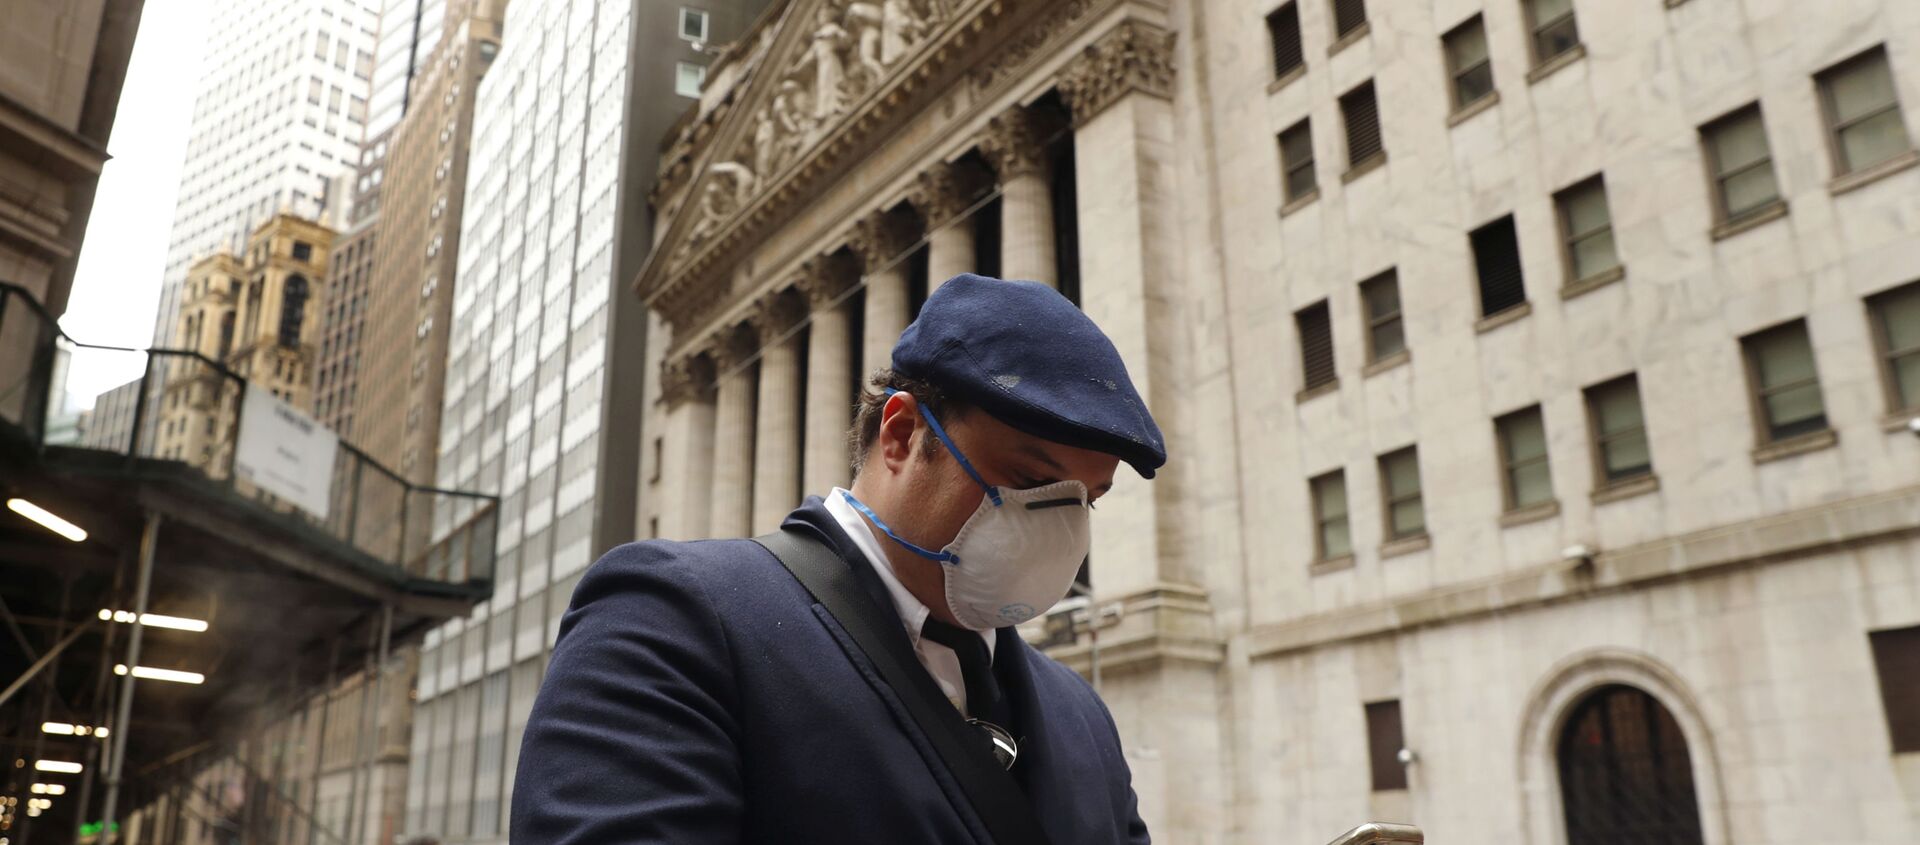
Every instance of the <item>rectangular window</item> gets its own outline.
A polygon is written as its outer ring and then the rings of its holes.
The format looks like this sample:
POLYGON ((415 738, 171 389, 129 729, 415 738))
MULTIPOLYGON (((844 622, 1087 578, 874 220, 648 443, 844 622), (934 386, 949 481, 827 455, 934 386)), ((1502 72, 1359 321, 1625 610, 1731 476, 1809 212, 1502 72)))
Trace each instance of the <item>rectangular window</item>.
POLYGON ((322 103, 322 98, 325 87, 321 80, 316 77, 312 77, 309 81, 308 103, 318 105, 322 103))
POLYGON ((682 39, 691 41, 702 42, 708 40, 708 34, 709 14, 705 11, 682 7, 679 11, 679 34, 682 39))
POLYGON ((1402 352, 1406 347, 1396 271, 1390 269, 1360 283, 1361 295, 1368 322, 1368 361, 1372 363, 1402 352))
POLYGON ((698 99, 702 87, 707 67, 702 65, 688 62, 676 62, 675 93, 681 96, 698 99))
POLYGON ((1875 336, 1887 389, 1890 409, 1893 413, 1920 412, 1920 282, 1913 282, 1869 298, 1867 303, 1875 329, 1875 336))
POLYGON ((1405 746, 1399 700, 1390 700, 1365 704, 1372 791, 1404 790, 1408 788, 1405 767, 1399 762, 1399 753, 1405 746))
POLYGON ((1920 752, 1920 626, 1869 632, 1870 644, 1894 754, 1920 752))
POLYGON ((1701 133, 1716 191, 1718 213, 1723 222, 1734 221, 1763 210, 1780 200, 1771 160, 1770 150, 1759 105, 1754 103, 1703 127, 1701 133))
POLYGON ((1272 43, 1275 79, 1283 77, 1304 65, 1304 58, 1297 2, 1290 2, 1267 15, 1266 21, 1272 43))
POLYGON ((1378 460, 1381 483, 1386 532, 1389 541, 1421 536, 1426 533, 1417 447, 1410 446, 1382 456, 1378 460))
POLYGON ((347 114, 348 119, 356 123, 364 123, 366 118, 367 100, 357 95, 351 95, 347 114))
POLYGON ((1597 175, 1560 192, 1555 198, 1569 271, 1568 283, 1592 279, 1619 267, 1603 178, 1597 175))
POLYGON ((1341 97, 1340 104, 1345 124, 1348 147, 1348 167, 1351 172, 1385 157, 1375 91, 1373 82, 1369 80, 1341 97))
POLYGON ((1489 317, 1525 304, 1527 300, 1513 216, 1508 215, 1474 230, 1469 236, 1475 261, 1482 317, 1489 317))
POLYGON ((1477 14, 1442 36, 1452 82, 1453 108, 1457 111, 1473 104, 1493 93, 1494 87, 1492 71, 1482 16, 1477 14))
POLYGON ((1295 313, 1300 345, 1303 374, 1303 390, 1308 391, 1337 382, 1328 302, 1324 300, 1295 313))
POLYGON ((652 462, 649 481, 657 483, 662 478, 663 456, 664 446, 662 437, 656 436, 652 443, 652 462))
POLYGON ((1825 430, 1828 426, 1814 358, 1804 320, 1795 321, 1742 338, 1764 444, 1825 430))
POLYGON ((1310 480, 1310 484, 1314 507, 1316 526, 1317 557, 1322 561, 1351 555, 1351 541, 1349 529, 1346 493, 1343 470, 1335 470, 1310 480))
POLYGON ((1579 46, 1580 42, 1574 13, 1573 0, 1525 0, 1531 32, 1534 63, 1538 65, 1548 61, 1579 46))
POLYGON ((1609 486, 1652 474, 1651 455, 1643 417, 1636 376, 1629 375, 1589 388, 1585 391, 1600 486, 1609 486))
POLYGON ((325 32, 320 32, 316 34, 314 57, 323 61, 327 60, 331 44, 331 38, 329 34, 325 32))
POLYGON ((1826 113, 1837 176, 1867 168, 1910 150, 1911 146, 1901 114, 1884 46, 1877 46, 1816 76, 1826 113))
POLYGON ((1317 189, 1317 178, 1315 170, 1310 123, 1309 119, 1303 119, 1279 135, 1285 186, 1285 197, 1288 202, 1293 202, 1309 195, 1317 189))
POLYGON ((1495 421, 1503 465, 1503 482, 1506 510, 1513 511, 1547 503, 1554 499, 1541 408, 1536 405, 1500 417, 1495 421))
POLYGON ((1336 38, 1347 36, 1360 28, 1367 23, 1367 12, 1364 0, 1331 0, 1336 33, 1336 38))

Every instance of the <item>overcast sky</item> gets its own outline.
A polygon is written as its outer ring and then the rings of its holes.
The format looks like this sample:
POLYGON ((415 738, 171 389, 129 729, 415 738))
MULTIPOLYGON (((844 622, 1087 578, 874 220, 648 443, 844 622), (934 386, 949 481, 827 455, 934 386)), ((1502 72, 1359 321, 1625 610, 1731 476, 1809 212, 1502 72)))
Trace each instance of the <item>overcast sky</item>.
MULTIPOLYGON (((61 324, 68 336, 85 343, 144 348, 150 344, 174 207, 204 43, 209 0, 146 0, 108 151, 111 156, 103 171, 77 269, 73 292, 61 324)), ((89 407, 97 394, 141 376, 144 355, 80 352, 74 356, 67 390, 78 407, 89 407)))

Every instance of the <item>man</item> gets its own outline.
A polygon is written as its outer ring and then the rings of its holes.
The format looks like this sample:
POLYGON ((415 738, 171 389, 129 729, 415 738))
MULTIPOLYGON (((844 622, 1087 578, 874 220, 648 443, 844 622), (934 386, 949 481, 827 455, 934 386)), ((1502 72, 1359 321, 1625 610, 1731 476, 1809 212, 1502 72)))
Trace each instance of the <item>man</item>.
MULTIPOLYGON (((1031 649, 1012 628, 1063 599, 1087 551, 1089 507, 1109 489, 1121 460, 1149 479, 1165 461, 1163 440, 1111 342, 1068 300, 1044 285, 961 275, 936 289, 860 402, 853 435, 853 488, 807 499, 782 528, 827 545, 885 619, 884 635, 900 637, 954 708, 980 726, 978 742, 991 741, 1052 845, 1148 842, 1112 718, 1080 676, 1031 649)), ((525 734, 513 799, 514 843, 991 843, 987 826, 924 733, 846 630, 768 549, 750 540, 636 543, 613 549, 590 569, 575 591, 525 734)))

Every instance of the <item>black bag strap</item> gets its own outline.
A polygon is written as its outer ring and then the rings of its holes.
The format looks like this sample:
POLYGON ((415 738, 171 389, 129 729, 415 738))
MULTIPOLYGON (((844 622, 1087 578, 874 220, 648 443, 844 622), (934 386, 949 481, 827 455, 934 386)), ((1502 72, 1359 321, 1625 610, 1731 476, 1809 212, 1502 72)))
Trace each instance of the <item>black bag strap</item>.
POLYGON ((890 630, 871 598, 864 594, 845 560, 818 539, 794 532, 779 531, 753 539, 774 554, 841 625, 906 707, 988 829, 996 845, 1045 845, 1048 841, 1031 804, 1007 770, 1000 765, 981 730, 965 722, 912 653, 902 631, 890 630))

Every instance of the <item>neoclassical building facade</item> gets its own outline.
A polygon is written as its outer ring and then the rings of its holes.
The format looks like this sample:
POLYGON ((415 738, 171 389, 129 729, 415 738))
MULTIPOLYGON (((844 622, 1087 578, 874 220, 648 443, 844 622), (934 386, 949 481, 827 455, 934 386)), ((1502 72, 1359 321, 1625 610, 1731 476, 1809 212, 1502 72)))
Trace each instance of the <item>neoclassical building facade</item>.
POLYGON ((935 285, 963 270, 1054 283, 1110 333, 1166 434, 1172 462, 1151 484, 1125 472, 1095 513, 1089 601, 1031 634, 1097 682, 1121 729, 1144 814, 1161 842, 1319 842, 1369 818, 1419 823, 1435 841, 1911 842, 1920 832, 1920 436, 1920 181, 1911 105, 1920 101, 1920 6, 1847 0, 1810 19, 1785 0, 1604 4, 1587 0, 1226 0, 790 0, 776 3, 710 66, 701 100, 661 146, 654 253, 630 286, 651 308, 649 405, 640 482, 641 535, 682 539, 767 532, 802 498, 849 482, 846 434, 856 392, 935 285))

